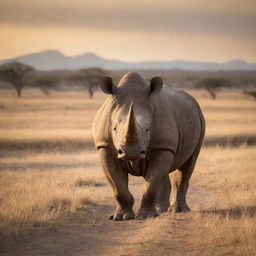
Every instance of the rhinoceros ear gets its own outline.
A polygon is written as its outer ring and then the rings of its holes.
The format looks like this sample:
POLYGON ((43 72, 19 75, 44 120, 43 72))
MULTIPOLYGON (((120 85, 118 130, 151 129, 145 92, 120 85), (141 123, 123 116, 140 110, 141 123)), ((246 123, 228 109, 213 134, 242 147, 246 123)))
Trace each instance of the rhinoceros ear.
POLYGON ((158 94, 162 88, 163 84, 163 82, 161 78, 162 77, 153 77, 150 82, 150 90, 149 94, 151 95, 156 94, 158 94))
POLYGON ((115 94, 117 90, 116 86, 113 84, 112 77, 107 76, 103 76, 102 78, 101 76, 101 80, 100 84, 102 91, 107 94, 115 94))

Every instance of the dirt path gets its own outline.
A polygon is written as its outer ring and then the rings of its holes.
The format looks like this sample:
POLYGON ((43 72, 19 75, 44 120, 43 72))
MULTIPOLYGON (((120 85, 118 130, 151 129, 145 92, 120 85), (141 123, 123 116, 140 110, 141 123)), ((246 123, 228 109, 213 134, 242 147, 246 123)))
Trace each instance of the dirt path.
MULTIPOLYGON (((197 231, 197 226, 199 222, 198 214, 197 210, 199 206, 199 197, 201 205, 214 198, 207 190, 200 187, 191 186, 188 200, 191 206, 194 211, 186 214, 177 214, 173 216, 163 215, 158 218, 145 220, 134 220, 122 222, 115 222, 107 220, 106 216, 114 209, 114 205, 107 204, 103 205, 92 205, 86 208, 82 208, 69 216, 46 232, 29 235, 18 240, 13 247, 8 249, 0 255, 6 256, 17 255, 35 256, 33 255, 44 256, 64 256, 103 255, 114 256, 153 255, 214 255, 214 248, 209 248, 203 241, 197 231)), ((132 185, 132 190, 137 191, 141 183, 135 182, 132 185)), ((105 202, 110 202, 114 201, 110 197, 106 197, 105 202)), ((136 201, 139 201, 139 192, 135 195, 136 201)))

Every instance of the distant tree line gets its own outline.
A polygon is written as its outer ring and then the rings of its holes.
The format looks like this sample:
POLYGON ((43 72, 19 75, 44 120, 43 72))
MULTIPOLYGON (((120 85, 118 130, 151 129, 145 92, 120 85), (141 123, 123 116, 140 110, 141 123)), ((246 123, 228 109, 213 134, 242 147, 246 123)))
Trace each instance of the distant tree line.
MULTIPOLYGON (((233 81, 229 79, 225 78, 207 78, 197 81, 193 84, 195 88, 200 89, 198 88, 206 90, 212 98, 212 99, 216 99, 217 93, 221 91, 221 90, 225 88, 229 89, 237 87, 240 87, 233 81)), ((251 96, 255 98, 253 99, 256 99, 256 82, 253 86, 252 84, 248 89, 243 89, 243 93, 251 96)))
MULTIPOLYGON (((48 95, 50 91, 57 90, 74 90, 75 88, 84 89, 88 92, 89 97, 93 98, 94 93, 99 87, 100 77, 106 74, 106 71, 99 68, 92 68, 73 71, 38 71, 28 65, 17 62, 13 62, 1 65, 0 66, 0 81, 5 81, 12 85, 16 91, 18 97, 21 97, 22 89, 25 87, 39 88, 45 95, 48 95)), ((218 92, 225 88, 227 89, 236 88, 241 88, 244 94, 254 97, 256 99, 256 71, 239 71, 235 72, 231 71, 194 71, 172 70, 142 70, 138 72, 144 77, 152 77, 156 75, 160 75, 165 80, 165 84, 175 87, 203 89, 208 92, 212 99, 216 99, 218 92)), ((118 81, 125 71, 112 71, 111 73, 115 81, 118 81)))
POLYGON ((28 65, 18 62, 13 62, 1 65, 0 66, 0 80, 10 83, 16 91, 18 97, 21 97, 21 92, 24 87, 32 87, 40 89, 47 96, 51 90, 60 90, 64 87, 64 83, 68 89, 72 89, 73 86, 77 86, 88 91, 89 97, 92 98, 95 91, 99 86, 101 76, 105 75, 105 71, 99 68, 95 68, 83 69, 77 71, 55 72, 49 72, 43 73, 38 72, 32 67, 28 65))

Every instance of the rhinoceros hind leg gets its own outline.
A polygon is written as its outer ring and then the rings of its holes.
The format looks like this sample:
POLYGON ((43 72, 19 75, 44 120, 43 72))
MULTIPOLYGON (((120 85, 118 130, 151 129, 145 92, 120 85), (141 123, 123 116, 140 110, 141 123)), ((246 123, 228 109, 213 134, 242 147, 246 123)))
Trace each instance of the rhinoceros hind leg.
POLYGON ((170 205, 169 200, 170 199, 171 185, 169 175, 167 175, 161 187, 160 188, 158 193, 156 206, 158 211, 158 213, 163 213, 167 211, 170 205))
POLYGON ((183 203, 177 204, 179 203, 174 203, 176 204, 172 204, 168 209, 168 213, 174 213, 185 212, 189 212, 191 211, 188 205, 185 203, 181 204, 183 203))
POLYGON ((186 202, 186 194, 188 189, 189 181, 192 171, 189 173, 180 170, 176 170, 175 172, 171 174, 171 182, 172 186, 171 197, 171 204, 168 210, 169 213, 188 212, 190 211, 190 209, 186 202))
POLYGON ((126 220, 130 220, 135 218, 135 215, 133 211, 131 210, 119 210, 115 211, 112 215, 111 213, 108 217, 109 220, 119 221, 126 220))
POLYGON ((195 151, 185 164, 178 169, 180 170, 177 170, 171 174, 171 183, 172 187, 171 194, 171 205, 168 210, 168 212, 172 213, 183 212, 188 212, 191 210, 190 209, 186 202, 186 196, 189 184, 189 181, 194 169, 196 161, 200 151, 201 144, 199 144, 195 151))

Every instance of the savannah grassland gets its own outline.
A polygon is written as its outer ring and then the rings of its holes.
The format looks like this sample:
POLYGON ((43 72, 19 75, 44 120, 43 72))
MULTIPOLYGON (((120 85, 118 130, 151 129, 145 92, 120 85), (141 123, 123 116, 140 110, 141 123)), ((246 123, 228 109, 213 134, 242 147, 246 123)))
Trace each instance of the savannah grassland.
MULTIPOLYGON (((51 92, 49 96, 43 95, 39 90, 24 90, 22 98, 17 99, 13 90, 0 90, 0 251, 5 255, 23 255, 17 252, 22 252, 26 255, 86 255, 169 255, 255 255, 256 247, 256 183, 255 164, 256 148, 255 144, 256 122, 256 104, 254 99, 244 95, 238 91, 220 93, 214 101, 203 91, 189 91, 198 100, 204 112, 207 126, 205 144, 202 150, 193 176, 188 194, 188 201, 192 209, 191 213, 170 216, 166 214, 156 219, 128 221, 123 223, 107 221, 107 216, 114 208, 112 193, 102 173, 97 153, 92 144, 91 133, 91 126, 94 115, 106 96, 98 92, 91 101, 86 94, 79 92, 51 92), (65 242, 70 246, 65 248, 65 242)), ((140 178, 131 178, 131 188, 136 200, 135 209, 138 208, 138 201, 141 197, 143 183, 140 178)))

